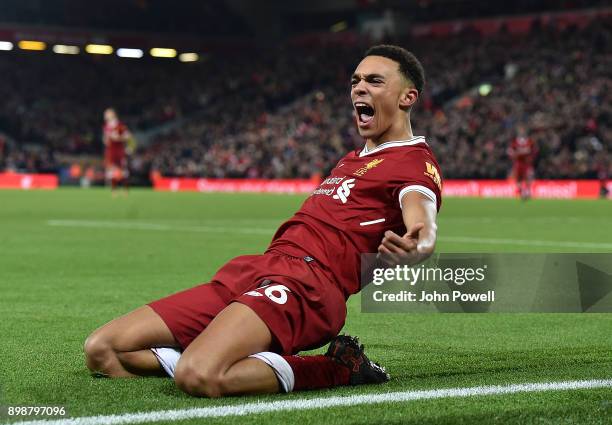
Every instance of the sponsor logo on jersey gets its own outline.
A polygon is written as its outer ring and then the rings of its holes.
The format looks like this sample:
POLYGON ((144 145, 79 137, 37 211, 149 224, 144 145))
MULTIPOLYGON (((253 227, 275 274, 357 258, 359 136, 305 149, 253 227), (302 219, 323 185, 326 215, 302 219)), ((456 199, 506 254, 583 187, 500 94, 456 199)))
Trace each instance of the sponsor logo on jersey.
POLYGON ((327 177, 321 184, 317 189, 313 191, 312 195, 323 195, 332 196, 336 190, 336 186, 342 182, 346 177, 327 177), (333 187, 326 188, 327 185, 333 185, 333 187))
POLYGON ((333 195, 334 191, 335 191, 335 187, 330 187, 332 188, 319 188, 312 192, 314 193, 311 194, 316 195, 325 195, 329 196, 333 195))
POLYGON ((384 161, 384 159, 374 159, 366 164, 366 165, 360 168, 353 173, 353 175, 361 177, 362 176, 366 174, 369 170, 374 168, 384 161))
POLYGON ((355 185, 355 179, 348 179, 343 182, 337 189, 335 195, 333 195, 333 199, 340 199, 340 200, 343 204, 347 202, 349 195, 350 197, 351 190, 355 185))
POLYGON ((432 179, 435 184, 437 185, 440 190, 442 190, 441 180, 440 175, 436 167, 430 163, 429 162, 425 162, 426 167, 426 171, 424 172, 424 176, 425 175, 432 179))
POLYGON ((343 181, 345 177, 328 177, 322 182, 321 186, 328 185, 334 185, 338 184, 343 181))
POLYGON ((323 181, 319 187, 311 193, 314 195, 323 195, 332 196, 333 199, 340 200, 343 204, 346 203, 353 187, 355 186, 355 178, 347 179, 345 175, 344 177, 329 177, 323 181), (325 187, 330 186, 332 187, 325 187))

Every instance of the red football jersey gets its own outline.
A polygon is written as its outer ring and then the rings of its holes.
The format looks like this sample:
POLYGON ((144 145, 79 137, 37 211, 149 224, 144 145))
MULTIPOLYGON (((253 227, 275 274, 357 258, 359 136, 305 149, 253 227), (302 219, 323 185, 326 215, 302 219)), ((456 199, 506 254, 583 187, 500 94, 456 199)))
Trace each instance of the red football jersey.
POLYGON ((309 197, 296 214, 278 229, 269 248, 281 251, 291 255, 310 256, 327 267, 347 297, 360 290, 360 254, 377 252, 385 231, 391 230, 401 236, 406 232, 401 209, 401 199, 408 191, 418 191, 433 200, 440 210, 442 182, 438 164, 423 137, 415 137, 410 140, 387 142, 373 148, 353 151, 340 160, 331 173, 309 197))
POLYGON ((124 135, 127 131, 127 127, 121 121, 117 121, 114 123, 106 123, 103 128, 103 132, 104 142, 108 150, 109 149, 117 149, 125 147, 124 135))
POLYGON ((119 121, 114 122, 116 123, 106 123, 103 128, 103 134, 105 146, 105 161, 107 166, 115 165, 118 166, 123 166, 126 158, 126 144, 124 140, 124 136, 127 131, 127 127, 119 121))
POLYGON ((533 139, 526 137, 516 137, 512 142, 508 151, 509 156, 516 162, 525 164, 533 162, 537 153, 537 147, 533 139))

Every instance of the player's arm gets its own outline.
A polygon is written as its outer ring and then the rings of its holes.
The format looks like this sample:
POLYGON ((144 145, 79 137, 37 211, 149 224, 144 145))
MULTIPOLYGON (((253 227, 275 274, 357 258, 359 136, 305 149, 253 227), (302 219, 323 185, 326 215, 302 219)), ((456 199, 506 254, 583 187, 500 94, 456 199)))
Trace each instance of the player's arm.
POLYGON ((437 212, 436 204, 433 200, 419 192, 414 191, 405 193, 401 200, 403 220, 407 231, 402 237, 391 231, 387 231, 377 251, 393 263, 416 264, 428 258, 433 252, 435 247, 437 234, 437 226, 436 222, 437 212))

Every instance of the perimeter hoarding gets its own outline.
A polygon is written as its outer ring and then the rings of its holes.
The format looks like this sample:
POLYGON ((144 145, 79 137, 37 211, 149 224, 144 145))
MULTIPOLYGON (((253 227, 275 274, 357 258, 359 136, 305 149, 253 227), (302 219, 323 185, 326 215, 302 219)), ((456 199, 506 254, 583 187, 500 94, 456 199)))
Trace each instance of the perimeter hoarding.
POLYGON ((29 174, 7 173, 0 173, 0 189, 54 189, 58 187, 58 176, 54 174, 29 174))
MULTIPOLYGON (((320 181, 315 179, 276 179, 272 180, 260 179, 217 179, 195 178, 174 178, 162 177, 154 180, 154 189, 161 191, 233 192, 274 193, 310 193, 319 185, 320 181)), ((594 199, 599 197, 600 191, 600 182, 596 180, 538 180, 533 183, 532 190, 533 198, 542 199, 594 199)), ((515 182, 508 180, 444 180, 443 195, 447 197, 474 197, 511 198, 516 197, 517 191, 515 182)), ((608 192, 612 194, 612 182, 608 182, 608 192)))

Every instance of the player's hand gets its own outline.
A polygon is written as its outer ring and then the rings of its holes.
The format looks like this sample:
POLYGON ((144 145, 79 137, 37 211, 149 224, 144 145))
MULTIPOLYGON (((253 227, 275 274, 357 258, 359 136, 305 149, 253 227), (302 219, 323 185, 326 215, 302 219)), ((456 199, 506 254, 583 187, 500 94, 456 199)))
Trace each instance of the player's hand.
POLYGON ((424 227, 424 223, 417 223, 410 228, 408 232, 401 237, 392 231, 386 231, 381 243, 378 248, 379 253, 378 257, 387 263, 395 265, 396 264, 401 264, 410 263, 411 261, 418 252, 418 235, 420 230, 424 227))
POLYGON ((378 258, 391 265, 403 264, 412 265, 419 263, 428 257, 433 253, 435 245, 435 239, 426 236, 425 227, 424 223, 420 222, 412 225, 402 237, 391 231, 386 231, 382 242, 378 249, 379 254, 378 258))

